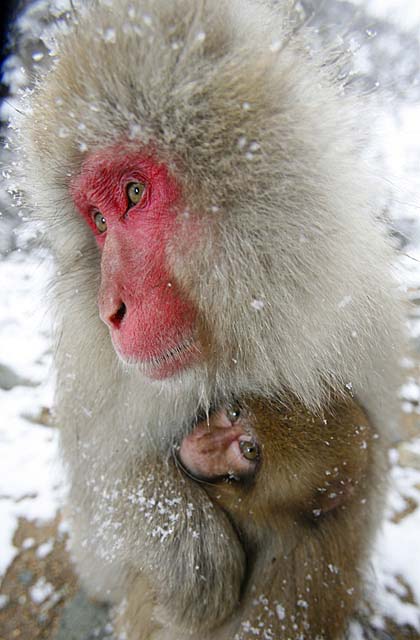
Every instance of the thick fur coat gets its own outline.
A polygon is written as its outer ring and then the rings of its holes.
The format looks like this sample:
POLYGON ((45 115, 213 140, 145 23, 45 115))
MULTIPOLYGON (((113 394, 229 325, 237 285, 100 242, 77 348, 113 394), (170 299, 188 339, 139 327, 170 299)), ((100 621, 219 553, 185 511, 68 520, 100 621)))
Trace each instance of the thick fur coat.
MULTIPOLYGON (((55 307, 57 386, 57 417, 62 433, 62 449, 72 483, 70 502, 74 511, 74 552, 89 589, 118 602, 132 573, 150 567, 163 594, 159 618, 190 629, 197 625, 204 639, 206 614, 220 621, 228 614, 229 592, 236 602, 244 561, 240 546, 222 544, 233 535, 227 517, 216 512, 200 487, 180 488, 165 466, 174 442, 187 432, 196 413, 230 398, 252 394, 271 401, 293 397, 313 413, 324 410, 331 395, 351 390, 380 432, 386 434, 393 416, 398 354, 401 346, 401 311, 391 273, 393 251, 377 214, 378 188, 361 156, 365 140, 359 131, 363 115, 334 79, 334 66, 311 54, 308 35, 296 29, 286 10, 272 9, 266 3, 248 0, 106 0, 90 3, 75 15, 70 26, 57 31, 57 52, 51 69, 36 81, 29 114, 19 126, 26 167, 26 183, 36 216, 44 222, 56 260, 55 307), (87 154, 123 140, 134 147, 149 145, 177 177, 188 204, 166 257, 175 277, 197 306, 213 345, 204 364, 164 382, 149 382, 138 367, 121 364, 97 312, 100 256, 92 234, 74 206, 68 191, 87 154), (207 558, 207 586, 179 566, 205 554, 204 545, 213 550, 207 558), (188 224, 198 215, 207 232, 189 243, 188 224), (166 553, 168 539, 181 532, 184 541, 176 550, 166 553), (198 603, 190 621, 188 603, 191 597, 198 603), (157 500, 162 505, 160 516, 152 515, 157 500), (174 592, 184 602, 172 605, 174 592)), ((184 638, 183 632, 174 631, 158 638, 184 638)))

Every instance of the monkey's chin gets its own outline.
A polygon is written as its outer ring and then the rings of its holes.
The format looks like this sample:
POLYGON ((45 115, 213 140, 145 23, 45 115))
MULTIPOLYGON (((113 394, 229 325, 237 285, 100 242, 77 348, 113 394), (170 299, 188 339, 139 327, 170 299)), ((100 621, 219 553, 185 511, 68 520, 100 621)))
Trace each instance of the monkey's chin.
POLYGON ((175 376, 190 368, 200 360, 200 350, 194 340, 190 339, 178 344, 174 348, 152 357, 142 358, 141 354, 125 353, 121 347, 113 341, 114 348, 119 358, 125 365, 134 366, 146 377, 152 380, 161 381, 175 376))

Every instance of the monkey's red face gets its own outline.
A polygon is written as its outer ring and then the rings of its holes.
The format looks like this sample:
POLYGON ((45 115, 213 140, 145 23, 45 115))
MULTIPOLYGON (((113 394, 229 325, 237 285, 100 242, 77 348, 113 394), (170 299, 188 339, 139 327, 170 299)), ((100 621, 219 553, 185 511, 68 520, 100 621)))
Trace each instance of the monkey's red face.
POLYGON ((81 173, 72 183, 71 190, 74 201, 94 233, 101 252, 101 285, 99 295, 99 311, 101 319, 108 325, 114 346, 121 358, 128 362, 140 363, 148 376, 157 379, 168 378, 199 359, 199 349, 195 341, 196 311, 169 272, 167 257, 168 242, 173 238, 181 203, 180 189, 164 165, 157 162, 152 155, 135 152, 116 146, 90 156, 84 164, 81 173))

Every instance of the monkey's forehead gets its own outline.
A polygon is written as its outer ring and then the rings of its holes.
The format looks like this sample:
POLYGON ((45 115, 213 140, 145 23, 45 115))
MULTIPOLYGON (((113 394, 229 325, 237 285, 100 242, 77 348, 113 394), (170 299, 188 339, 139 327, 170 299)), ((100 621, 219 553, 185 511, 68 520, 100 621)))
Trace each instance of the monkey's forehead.
MULTIPOLYGON (((260 193, 273 186, 273 178, 296 173, 296 164, 290 160, 297 157, 312 172, 317 160, 316 154, 317 128, 326 146, 334 144, 345 120, 344 104, 340 108, 341 122, 337 122, 334 90, 326 85, 323 92, 317 91, 322 78, 305 55, 296 51, 301 45, 291 32, 285 12, 273 12, 265 5, 245 0, 222 0, 199 3, 194 0, 136 0, 116 2, 99 2, 77 14, 68 32, 58 36, 55 67, 41 80, 33 98, 33 112, 26 124, 28 145, 37 156, 72 158, 65 172, 71 174, 81 165, 86 155, 125 139, 142 147, 152 144, 161 160, 171 165, 194 194, 204 194, 206 200, 227 201, 240 191, 247 198, 256 190, 260 193), (312 116, 318 105, 324 115, 326 126, 312 116)), ((63 165, 57 169, 63 174, 63 165)))

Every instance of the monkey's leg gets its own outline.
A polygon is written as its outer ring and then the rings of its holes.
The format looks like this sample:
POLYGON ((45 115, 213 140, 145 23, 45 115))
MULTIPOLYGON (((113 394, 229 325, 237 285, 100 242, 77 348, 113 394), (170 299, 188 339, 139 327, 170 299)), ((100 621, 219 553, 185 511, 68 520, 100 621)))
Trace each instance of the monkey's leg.
POLYGON ((344 524, 340 520, 333 522, 334 518, 317 529, 286 516, 282 520, 282 527, 274 521, 272 530, 255 545, 248 548, 250 573, 238 613, 220 636, 216 635, 212 640, 253 640, 258 629, 261 637, 270 640, 343 640, 352 616, 357 614, 358 606, 363 594, 363 565, 366 560, 364 536, 350 520, 344 524))
POLYGON ((157 600, 156 595, 147 577, 141 573, 135 572, 126 580, 126 596, 120 605, 114 609, 114 616, 113 625, 116 638, 124 638, 127 640, 157 640, 162 630, 162 626, 154 616, 157 604, 157 600))

